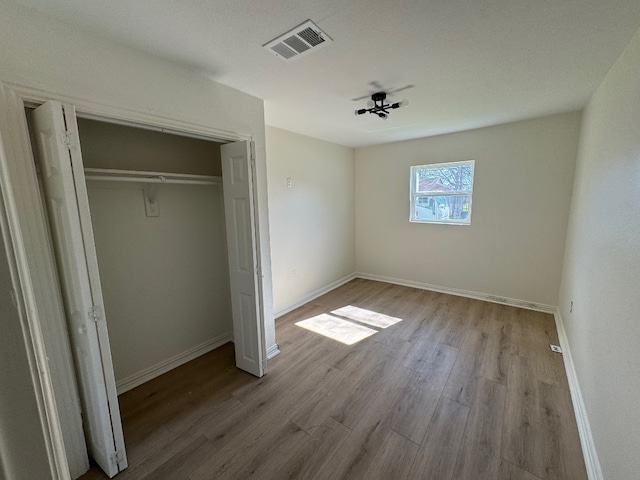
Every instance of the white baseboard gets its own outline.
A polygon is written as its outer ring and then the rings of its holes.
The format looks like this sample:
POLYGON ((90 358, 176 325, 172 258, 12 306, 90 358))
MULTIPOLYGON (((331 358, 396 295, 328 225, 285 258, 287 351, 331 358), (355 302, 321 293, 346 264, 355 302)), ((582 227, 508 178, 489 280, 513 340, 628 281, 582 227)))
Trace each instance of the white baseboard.
POLYGON ((356 278, 357 274, 350 274, 340 279, 310 293, 299 299, 295 302, 280 310, 273 314, 276 319, 315 299, 356 278))
POLYGON ((604 479, 597 453, 584 402, 579 385, 577 375, 571 353, 562 318, 560 312, 556 310, 554 316, 560 344, 563 351, 563 359, 567 376, 580 439, 587 472, 589 480, 602 480, 604 479))
POLYGON ((557 307, 544 304, 483 293, 447 287, 390 277, 359 272, 354 277, 365 279, 389 283, 432 291, 475 299, 532 310, 548 313, 554 313, 557 307))
POLYGON ((270 359, 274 357, 280 353, 279 346, 278 344, 274 344, 267 348, 267 359, 270 359))
POLYGON ((119 395, 140 385, 177 367, 221 346, 233 340, 233 333, 227 333, 212 339, 204 343, 161 362, 116 382, 118 396, 119 395))

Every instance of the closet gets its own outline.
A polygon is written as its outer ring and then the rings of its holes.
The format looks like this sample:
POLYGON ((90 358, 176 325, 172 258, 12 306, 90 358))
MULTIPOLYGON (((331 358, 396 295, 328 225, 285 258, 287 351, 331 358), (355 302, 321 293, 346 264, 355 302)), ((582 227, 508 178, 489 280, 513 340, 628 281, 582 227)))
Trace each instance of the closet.
MULTIPOLYGON (((224 143, 183 132, 165 132, 153 126, 130 125, 93 118, 77 118, 74 105, 50 101, 27 113, 43 203, 47 210, 53 257, 56 263, 65 320, 73 362, 78 394, 57 387, 56 397, 63 399, 59 408, 65 444, 72 473, 81 471, 86 461, 86 450, 111 478, 127 466, 117 395, 227 342, 234 341, 237 367, 259 376, 264 375, 264 343, 259 305, 262 301, 258 271, 252 160, 249 141, 224 143), (77 427, 79 413, 74 411, 74 402, 82 409, 82 427, 77 427), (84 460, 78 444, 86 444, 84 460)), ((52 377, 64 378, 64 364, 56 359, 51 363, 52 377)))
POLYGON ((79 118, 78 125, 88 195, 116 383, 119 394, 195 357, 232 340, 232 323, 219 143, 79 118))

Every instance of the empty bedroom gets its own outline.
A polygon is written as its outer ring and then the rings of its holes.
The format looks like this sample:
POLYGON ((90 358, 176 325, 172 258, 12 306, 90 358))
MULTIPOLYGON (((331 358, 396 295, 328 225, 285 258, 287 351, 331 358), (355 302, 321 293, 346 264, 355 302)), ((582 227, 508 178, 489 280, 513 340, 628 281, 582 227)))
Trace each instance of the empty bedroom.
POLYGON ((0 479, 379 480, 635 480, 640 478, 640 356, 637 345, 640 334, 640 4, 635 0, 427 2, 361 0, 302 2, 100 2, 93 0, 0 0, 0 224, 3 252, 0 258, 0 479))

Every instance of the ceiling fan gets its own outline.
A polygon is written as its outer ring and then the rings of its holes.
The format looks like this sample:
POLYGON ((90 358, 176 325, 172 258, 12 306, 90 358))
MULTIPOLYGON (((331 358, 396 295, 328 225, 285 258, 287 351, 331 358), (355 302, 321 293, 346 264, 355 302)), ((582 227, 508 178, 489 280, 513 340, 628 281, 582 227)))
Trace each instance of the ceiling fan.
POLYGON ((385 92, 388 97, 398 92, 409 89, 414 87, 416 85, 410 84, 399 88, 393 89, 387 89, 382 86, 378 81, 372 81, 368 83, 375 89, 366 95, 352 99, 352 101, 358 101, 366 98, 370 98, 373 94, 381 92, 385 92))
MULTIPOLYGON (((408 106, 408 101, 405 99, 399 102, 391 103, 385 103, 386 97, 400 91, 408 89, 413 87, 413 85, 409 85, 399 88, 386 91, 379 83, 374 81, 369 83, 379 91, 370 94, 370 99, 367 103, 368 108, 356 109, 354 113, 357 116, 369 113, 376 115, 384 120, 388 119, 388 117, 390 110, 408 106)), ((354 98, 353 101, 361 100, 368 97, 369 95, 365 95, 365 96, 354 98)))

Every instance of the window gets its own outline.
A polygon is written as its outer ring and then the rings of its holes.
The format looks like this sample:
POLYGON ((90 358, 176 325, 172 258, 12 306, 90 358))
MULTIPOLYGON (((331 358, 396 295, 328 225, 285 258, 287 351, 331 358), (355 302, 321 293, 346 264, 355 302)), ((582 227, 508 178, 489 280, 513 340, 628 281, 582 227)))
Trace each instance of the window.
POLYGON ((473 186, 474 160, 467 161, 415 166, 411 167, 410 185, 411 205, 410 221, 421 223, 439 223, 465 225, 469 225, 471 220, 471 209, 473 186))

